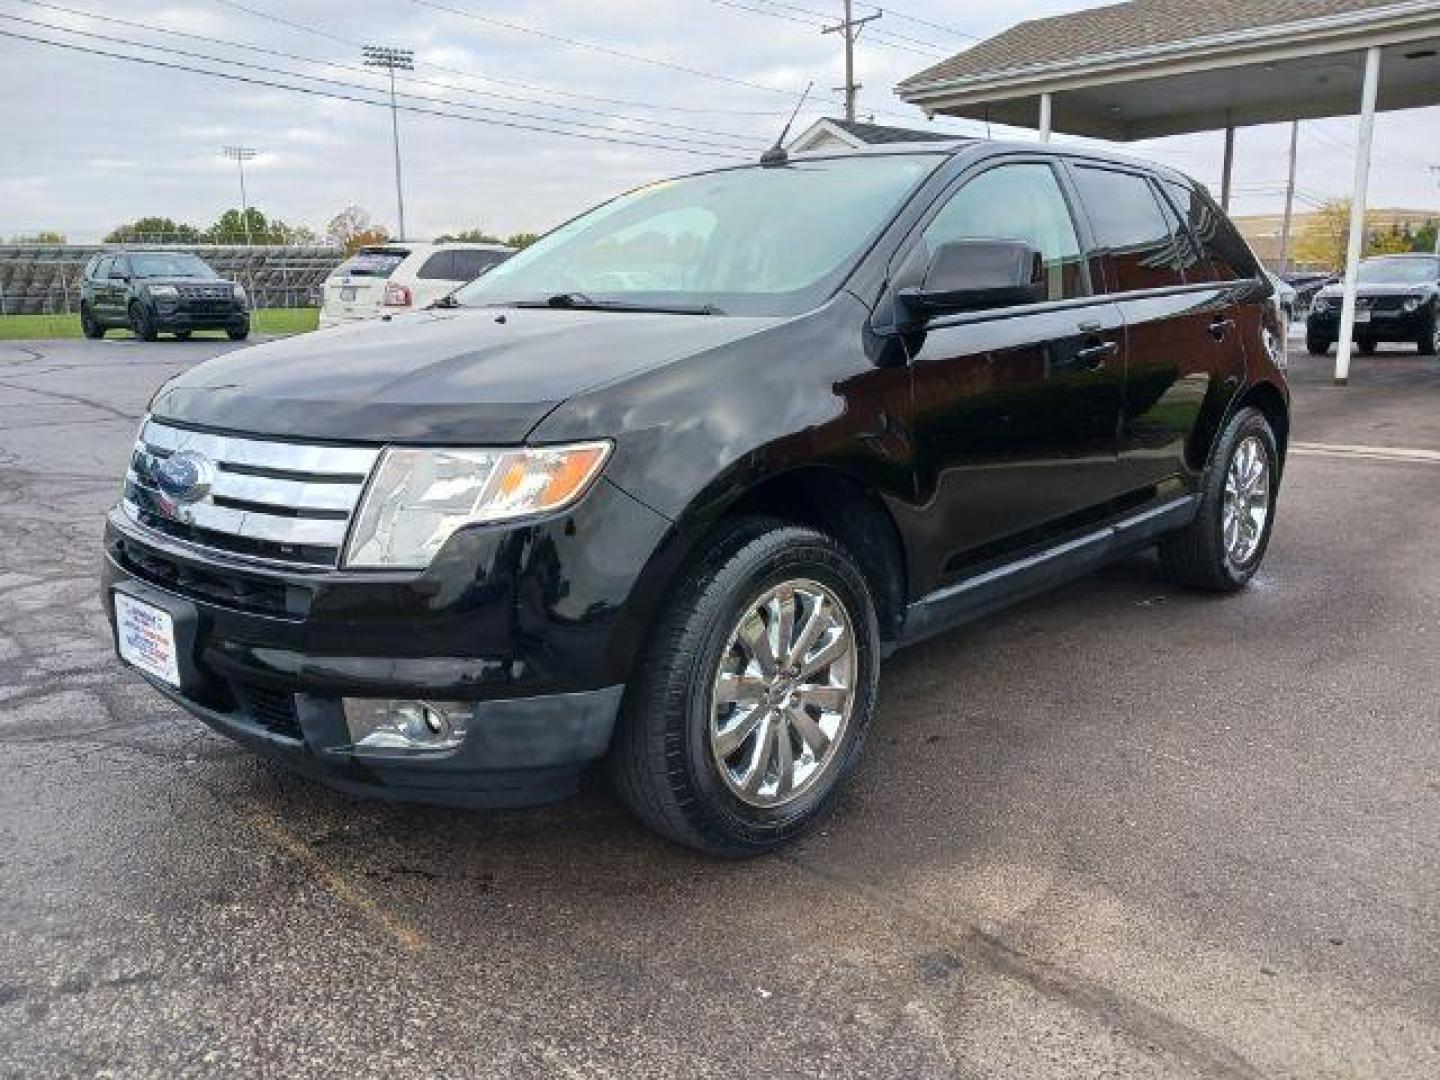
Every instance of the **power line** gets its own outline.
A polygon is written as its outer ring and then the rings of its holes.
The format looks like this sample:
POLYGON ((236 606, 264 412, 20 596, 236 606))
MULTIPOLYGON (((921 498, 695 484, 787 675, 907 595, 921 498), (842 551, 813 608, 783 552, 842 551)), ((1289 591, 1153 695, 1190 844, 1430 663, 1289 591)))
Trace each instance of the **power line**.
MULTIPOLYGON (((710 0, 711 3, 762 16, 774 18, 800 25, 823 28, 831 16, 817 10, 768 0, 756 0, 768 6, 756 7, 738 0, 710 0), (804 17, 786 12, 803 13, 804 17)), ((872 31, 867 39, 879 46, 903 51, 936 59, 942 58, 950 54, 930 43, 886 31, 872 31)))
POLYGON ((908 14, 892 7, 877 7, 877 9, 895 18, 942 31, 974 42, 980 42, 982 38, 956 28, 908 14))
MULTIPOLYGON (((0 13, 0 18, 50 31, 106 41, 115 44, 275 75, 370 93, 384 92, 380 88, 238 60, 212 54, 181 49, 167 45, 157 45, 120 37, 64 27, 12 15, 0 13)), ((406 92, 399 96, 413 100, 476 112, 585 129, 596 128, 596 125, 511 110, 506 110, 406 92)), ((638 136, 651 139, 666 138, 670 143, 683 144, 709 149, 753 153, 755 148, 752 144, 724 143, 678 136, 660 136, 647 132, 633 132, 638 136)), ((538 129, 564 133, 564 129, 538 129)))
MULTIPOLYGON (((214 70, 148 57, 140 57, 67 42, 55 41, 0 28, 0 36, 75 52, 154 67, 203 75, 216 79, 300 93, 315 97, 347 101, 380 108, 389 108, 388 102, 338 92, 214 70)), ((662 143, 625 139, 576 131, 546 128, 523 122, 465 115, 401 103, 397 108, 406 112, 504 128, 564 136, 588 141, 682 153, 694 156, 734 160, 734 155, 662 143)), ((379 92, 365 87, 360 87, 367 92, 379 92)))
MULTIPOLYGON (((262 46, 150 25, 109 15, 100 14, 42 0, 16 0, 31 6, 86 18, 102 24, 111 24, 298 62, 318 65, 370 77, 371 72, 358 65, 326 60, 262 46)), ((433 79, 413 75, 400 81, 462 93, 476 97, 516 102, 556 111, 595 116, 627 123, 684 131, 691 134, 710 135, 725 139, 740 140, 748 137, 737 133, 698 127, 694 125, 634 116, 578 106, 558 104, 500 92, 479 90, 433 79)), ((461 77, 504 82, 457 71, 461 77)), ((776 114, 761 111, 752 115, 769 117, 776 114)), ((560 123, 570 123, 560 118, 544 118, 560 123)))
MULTIPOLYGON (((594 94, 468 72, 426 61, 426 65, 429 69, 476 80, 527 89, 533 92, 639 108, 699 115, 728 115, 766 117, 784 116, 783 111, 704 108, 643 101, 594 94)), ((213 1, 252 16, 352 47, 363 45, 358 39, 350 39, 321 28, 300 22, 232 0, 213 1)), ((38 0, 19 0, 26 3, 36 3, 38 0)), ((56 6, 48 3, 39 6, 56 6)))

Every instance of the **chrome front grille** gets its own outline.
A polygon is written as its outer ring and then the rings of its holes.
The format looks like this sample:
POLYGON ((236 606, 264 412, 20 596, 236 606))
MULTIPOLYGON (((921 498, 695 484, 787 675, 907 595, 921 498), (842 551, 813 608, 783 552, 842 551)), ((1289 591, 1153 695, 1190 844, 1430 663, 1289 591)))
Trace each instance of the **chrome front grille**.
POLYGON ((195 545, 274 562, 320 566, 337 565, 350 520, 380 449, 281 442, 197 432, 147 420, 135 445, 126 479, 123 508, 139 524, 195 545), (206 482, 195 490, 169 495, 156 478, 156 471, 166 459, 182 452, 204 472, 206 482))

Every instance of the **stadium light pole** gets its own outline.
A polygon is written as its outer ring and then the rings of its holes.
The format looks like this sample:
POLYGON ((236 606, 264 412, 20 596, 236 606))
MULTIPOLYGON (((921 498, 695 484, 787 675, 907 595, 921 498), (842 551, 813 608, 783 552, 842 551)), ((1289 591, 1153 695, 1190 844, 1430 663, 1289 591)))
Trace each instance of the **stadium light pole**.
POLYGON ((236 161, 238 167, 242 209, 242 223, 244 231, 246 245, 251 246, 252 242, 248 212, 248 203, 246 193, 244 171, 244 163, 256 157, 258 152, 253 148, 241 146, 226 146, 221 149, 224 156, 236 161))
POLYGON ((398 129, 398 111, 396 103, 395 70, 414 71, 413 51, 383 46, 365 45, 361 48, 365 66, 385 68, 389 76, 389 86, 392 115, 392 127, 399 238, 406 238, 400 148, 398 129))

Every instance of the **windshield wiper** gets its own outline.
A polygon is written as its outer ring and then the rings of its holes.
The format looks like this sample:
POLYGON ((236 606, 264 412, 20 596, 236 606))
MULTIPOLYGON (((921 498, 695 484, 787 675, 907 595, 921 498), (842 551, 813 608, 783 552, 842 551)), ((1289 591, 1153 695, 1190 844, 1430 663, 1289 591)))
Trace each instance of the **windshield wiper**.
POLYGON ((510 306, 521 308, 560 308, 564 309, 699 315, 722 315, 723 311, 712 305, 693 305, 635 302, 593 298, 581 292, 568 292, 553 295, 543 300, 514 301, 510 306))
POLYGON ((454 309, 462 306, 453 294, 447 294, 426 305, 427 309, 454 309))

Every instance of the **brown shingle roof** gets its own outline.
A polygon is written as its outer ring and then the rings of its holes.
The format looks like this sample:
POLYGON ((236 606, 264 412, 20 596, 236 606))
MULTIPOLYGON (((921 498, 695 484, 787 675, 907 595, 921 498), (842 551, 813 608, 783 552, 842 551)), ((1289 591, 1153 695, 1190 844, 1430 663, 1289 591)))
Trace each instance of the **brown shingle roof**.
POLYGON ((899 85, 901 91, 924 84, 1003 71, 1012 68, 1170 44, 1268 26, 1276 26, 1350 12, 1394 6, 1398 0, 1131 0, 1123 3, 1022 23, 953 57, 911 76, 899 85))
POLYGON ((932 129, 928 130, 905 128, 834 118, 826 118, 827 122, 846 131, 863 142, 870 145, 930 141, 954 141, 960 136, 932 129))

